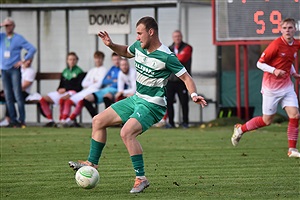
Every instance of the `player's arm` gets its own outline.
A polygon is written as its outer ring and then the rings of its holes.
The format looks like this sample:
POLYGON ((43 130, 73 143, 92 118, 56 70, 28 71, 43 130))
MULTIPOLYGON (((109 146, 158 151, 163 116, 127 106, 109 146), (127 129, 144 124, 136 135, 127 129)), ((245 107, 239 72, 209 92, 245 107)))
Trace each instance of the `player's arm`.
POLYGON ((127 50, 128 46, 126 45, 121 45, 113 43, 109 35, 106 31, 100 31, 98 34, 98 36, 102 39, 103 43, 119 55, 127 58, 131 58, 134 56, 129 53, 128 52, 127 50))
POLYGON ((279 76, 281 76, 285 74, 286 73, 285 71, 280 69, 276 69, 276 68, 269 65, 265 63, 258 61, 257 63, 257 67, 263 71, 266 72, 273 74, 278 77, 279 76))
POLYGON ((295 69, 293 64, 292 63, 291 70, 290 74, 296 79, 300 79, 300 74, 297 73, 295 69))
POLYGON ((186 72, 180 76, 179 77, 185 84, 190 94, 192 99, 195 103, 200 104, 203 108, 206 104, 207 106, 207 103, 204 98, 204 97, 201 96, 196 93, 197 89, 196 90, 196 86, 192 78, 189 74, 190 73, 186 72))

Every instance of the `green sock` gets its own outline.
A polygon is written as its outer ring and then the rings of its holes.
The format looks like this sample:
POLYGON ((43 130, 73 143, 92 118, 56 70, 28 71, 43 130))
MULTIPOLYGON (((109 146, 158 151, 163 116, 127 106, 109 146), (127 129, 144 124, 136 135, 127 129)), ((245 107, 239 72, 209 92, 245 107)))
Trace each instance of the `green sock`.
POLYGON ((144 169, 144 165, 143 156, 144 155, 141 154, 137 155, 131 156, 131 160, 135 171, 136 172, 136 176, 144 176, 145 174, 144 169))
POLYGON ((93 139, 91 139, 90 149, 89 158, 88 156, 88 161, 96 165, 98 165, 101 154, 103 149, 105 145, 105 143, 98 142, 93 139))

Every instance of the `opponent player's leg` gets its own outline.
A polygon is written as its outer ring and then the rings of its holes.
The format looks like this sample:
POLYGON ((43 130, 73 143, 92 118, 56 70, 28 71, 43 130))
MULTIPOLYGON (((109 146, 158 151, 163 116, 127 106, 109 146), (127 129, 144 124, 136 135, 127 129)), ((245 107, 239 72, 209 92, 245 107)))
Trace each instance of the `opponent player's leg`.
POLYGON ((300 157, 300 154, 297 149, 297 145, 299 130, 299 118, 298 101, 295 92, 291 92, 289 93, 288 93, 282 102, 282 106, 285 110, 289 118, 288 128, 287 129, 288 145, 289 149, 288 152, 288 156, 291 157, 300 157))
POLYGON ((251 119, 244 124, 238 124, 234 125, 234 130, 232 135, 231 140, 233 146, 237 146, 243 134, 249 131, 264 127, 270 125, 273 119, 276 112, 278 103, 279 103, 280 99, 279 97, 269 96, 263 95, 263 105, 262 103, 263 114, 262 116, 258 116, 251 119))
POLYGON ((92 129, 92 136, 90 146, 90 152, 87 160, 85 161, 80 161, 76 162, 72 161, 69 162, 69 166, 75 170, 78 170, 80 167, 88 165, 93 167, 98 168, 99 159, 100 159, 102 152, 103 149, 106 143, 107 134, 106 129, 107 127, 115 125, 122 123, 122 121, 118 114, 110 107, 109 107, 94 117, 93 116, 92 129))

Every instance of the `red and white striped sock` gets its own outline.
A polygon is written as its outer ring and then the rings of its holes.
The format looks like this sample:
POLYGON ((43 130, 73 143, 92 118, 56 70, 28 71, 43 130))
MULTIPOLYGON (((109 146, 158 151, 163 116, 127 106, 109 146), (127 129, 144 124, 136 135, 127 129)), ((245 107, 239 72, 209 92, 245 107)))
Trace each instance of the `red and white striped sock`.
POLYGON ((244 124, 242 125, 241 129, 244 134, 245 132, 253 130, 266 126, 265 122, 263 120, 262 116, 257 116, 259 117, 255 117, 250 120, 244 124))
POLYGON ((287 130, 288 142, 289 148, 296 148, 298 138, 299 128, 298 129, 299 123, 299 119, 295 118, 289 118, 289 121, 287 130))

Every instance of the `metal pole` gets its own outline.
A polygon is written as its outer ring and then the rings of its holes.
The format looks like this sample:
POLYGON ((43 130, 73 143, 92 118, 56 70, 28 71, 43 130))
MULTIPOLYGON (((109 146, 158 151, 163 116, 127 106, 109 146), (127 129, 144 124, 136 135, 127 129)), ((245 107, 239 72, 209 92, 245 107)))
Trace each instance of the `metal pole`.
POLYGON ((237 115, 240 119, 241 117, 241 101, 240 84, 240 55, 239 46, 237 43, 235 46, 236 62, 236 97, 237 111, 237 115))
POLYGON ((244 62, 244 95, 245 111, 245 119, 248 120, 249 120, 249 96, 248 79, 248 50, 247 45, 243 45, 244 62))
POLYGON ((67 54, 68 53, 70 49, 69 44, 70 43, 69 39, 70 41, 69 36, 70 29, 69 26, 69 11, 70 10, 66 9, 65 17, 66 25, 66 56, 67 54))
MULTIPOLYGON (((37 72, 39 73, 41 70, 41 38, 40 23, 41 19, 40 21, 40 10, 37 10, 37 72)), ((40 93, 41 93, 41 85, 40 80, 37 80, 37 92, 40 93)), ((40 123, 41 119, 40 115, 40 111, 37 105, 37 122, 40 123)))

